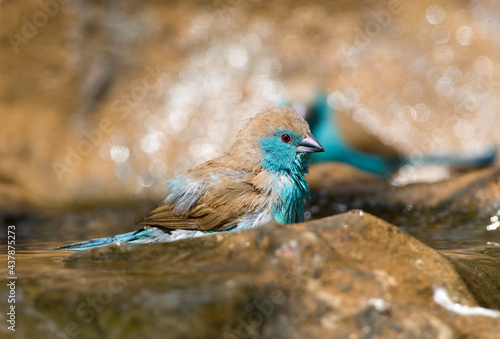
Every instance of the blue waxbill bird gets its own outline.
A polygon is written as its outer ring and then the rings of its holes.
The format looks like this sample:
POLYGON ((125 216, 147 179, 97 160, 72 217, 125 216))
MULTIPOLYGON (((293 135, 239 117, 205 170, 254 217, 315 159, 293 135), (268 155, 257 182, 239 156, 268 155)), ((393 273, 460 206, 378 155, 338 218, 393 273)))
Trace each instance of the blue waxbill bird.
POLYGON ((337 161, 347 163, 360 169, 382 176, 389 176, 405 165, 417 166, 438 165, 444 165, 465 168, 485 166, 492 164, 496 158, 497 150, 492 147, 477 155, 446 154, 440 155, 426 155, 411 158, 396 154, 392 156, 363 151, 355 148, 346 141, 342 133, 337 126, 335 110, 328 105, 326 94, 319 94, 313 102, 307 108, 306 116, 313 134, 321 141, 327 151, 313 158, 313 162, 337 161))
POLYGON ((56 249, 73 250, 83 250, 119 241, 134 243, 165 242, 221 231, 250 229, 272 221, 284 224, 303 222, 304 207, 303 200, 309 197, 309 190, 304 176, 308 173, 308 166, 311 153, 325 151, 319 142, 312 136, 307 122, 295 111, 288 107, 270 109, 253 117, 239 132, 235 142, 224 155, 206 162, 189 171, 166 182, 167 195, 164 201, 145 218, 137 222, 142 228, 134 232, 62 246, 56 249))

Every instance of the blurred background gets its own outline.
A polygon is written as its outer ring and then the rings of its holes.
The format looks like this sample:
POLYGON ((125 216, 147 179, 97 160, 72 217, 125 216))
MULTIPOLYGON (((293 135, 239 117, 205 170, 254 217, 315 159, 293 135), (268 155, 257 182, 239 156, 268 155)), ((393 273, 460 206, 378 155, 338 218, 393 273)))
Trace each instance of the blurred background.
MULTIPOLYGON (((0 205, 2 210, 13 212, 99 204, 103 202, 162 201, 164 193, 163 181, 224 152, 234 140, 236 133, 249 117, 270 106, 290 102, 306 106, 322 93, 329 107, 336 112, 335 121, 346 141, 362 150, 388 155, 416 156, 447 153, 478 154, 500 143, 498 109, 500 101, 500 3, 494 0, 430 1, 391 0, 383 1, 256 1, 234 0, 196 1, 72 1, 44 0, 28 1, 0 0, 0 205)), ((407 169, 398 175, 401 183, 411 181, 414 173, 407 169)), ((433 180, 447 173, 433 171, 422 179, 433 180)))

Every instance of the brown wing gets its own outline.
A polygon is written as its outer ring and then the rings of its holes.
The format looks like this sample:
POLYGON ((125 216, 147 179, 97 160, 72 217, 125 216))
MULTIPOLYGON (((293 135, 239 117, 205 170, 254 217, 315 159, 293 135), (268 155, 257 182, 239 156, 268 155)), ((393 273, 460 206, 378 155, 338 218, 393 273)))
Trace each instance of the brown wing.
MULTIPOLYGON (((145 218, 136 222, 136 224, 193 230, 222 230, 236 224, 239 218, 249 212, 256 211, 263 207, 265 203, 265 199, 256 187, 248 180, 241 180, 242 178, 235 180, 234 176, 228 175, 218 177, 216 181, 212 182, 208 182, 204 193, 189 211, 183 215, 175 214, 173 205, 168 203, 163 203, 154 210, 145 218)), ((246 179, 251 179, 251 175, 246 179)))
POLYGON ((230 183, 226 182, 202 197, 190 213, 190 217, 195 219, 202 230, 222 230, 228 227, 235 225, 239 218, 248 213, 251 213, 262 209, 265 202, 262 195, 256 187, 247 182, 230 183))
POLYGON ((200 230, 199 226, 194 220, 188 219, 184 217, 176 215, 172 210, 172 205, 163 203, 157 207, 146 217, 140 220, 136 221, 136 224, 140 225, 159 226, 169 228, 174 228, 194 230, 200 230))

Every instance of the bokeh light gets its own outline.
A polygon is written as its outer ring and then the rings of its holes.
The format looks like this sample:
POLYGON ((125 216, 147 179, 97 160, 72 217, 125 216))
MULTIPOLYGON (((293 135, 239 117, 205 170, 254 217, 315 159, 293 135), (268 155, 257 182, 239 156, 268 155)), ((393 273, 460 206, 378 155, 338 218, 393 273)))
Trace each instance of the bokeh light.
MULTIPOLYGON (((4 78, 0 100, 6 123, 0 138, 0 151, 8 161, 3 170, 12 181, 29 183, 33 193, 59 201, 69 201, 81 191, 89 199, 109 191, 110 197, 134 195, 162 197, 164 181, 224 152, 248 118, 267 107, 292 101, 304 109, 320 93, 325 93, 341 128, 347 128, 346 139, 360 149, 373 148, 375 142, 355 143, 365 134, 400 155, 460 153, 476 154, 500 143, 498 111, 500 96, 500 20, 500 4, 492 0, 454 1, 408 1, 262 2, 230 1, 196 2, 180 0, 166 3, 89 4, 86 13, 71 4, 65 5, 46 27, 41 27, 37 37, 19 46, 17 55, 10 44, 1 55, 4 78), (96 136, 89 153, 81 156, 62 173, 53 170, 53 162, 68 165, 68 156, 89 135, 96 136), (93 186, 94 192, 86 183, 90 180, 101 183, 93 186), (52 188, 55 184, 62 188, 56 192, 52 188), (21 135, 18 130, 30 130, 21 135)), ((18 13, 10 3, 0 3, 5 10, 4 32, 21 33, 21 18, 39 10, 36 3, 27 3, 18 13)))

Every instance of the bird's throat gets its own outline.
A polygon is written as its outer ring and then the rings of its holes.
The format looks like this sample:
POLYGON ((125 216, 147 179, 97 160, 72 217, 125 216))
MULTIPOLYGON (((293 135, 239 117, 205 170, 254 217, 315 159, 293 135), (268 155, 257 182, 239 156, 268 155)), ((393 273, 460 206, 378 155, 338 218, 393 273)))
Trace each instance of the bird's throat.
POLYGON ((272 213, 275 221, 283 224, 287 224, 301 222, 304 220, 304 198, 309 198, 309 191, 304 177, 300 174, 295 175, 285 174, 275 174, 275 181, 272 187, 272 193, 273 200, 272 213))

